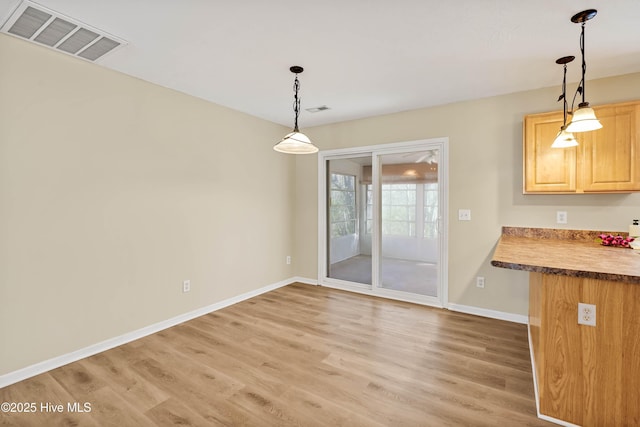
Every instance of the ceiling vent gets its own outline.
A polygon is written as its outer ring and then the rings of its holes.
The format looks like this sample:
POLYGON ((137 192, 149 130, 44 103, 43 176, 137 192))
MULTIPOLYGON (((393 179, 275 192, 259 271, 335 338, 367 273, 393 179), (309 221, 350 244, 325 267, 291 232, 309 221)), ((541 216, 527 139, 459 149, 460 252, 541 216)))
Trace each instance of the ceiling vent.
POLYGON ((12 35, 35 42, 53 49, 90 61, 95 61, 110 52, 127 44, 124 40, 117 38, 102 31, 39 5, 30 1, 23 1, 0 29, 0 32, 12 35))
POLYGON ((311 113, 315 113, 328 110, 331 109, 325 105, 322 105, 322 106, 310 108, 308 108, 305 110, 311 113))

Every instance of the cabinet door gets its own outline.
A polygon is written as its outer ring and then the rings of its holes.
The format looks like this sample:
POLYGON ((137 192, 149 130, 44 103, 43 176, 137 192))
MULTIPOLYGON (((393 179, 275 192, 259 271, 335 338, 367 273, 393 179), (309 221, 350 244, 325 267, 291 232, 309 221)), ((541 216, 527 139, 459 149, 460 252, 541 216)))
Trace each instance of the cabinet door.
POLYGON ((579 186, 586 192, 595 192, 636 191, 640 190, 640 139, 638 135, 640 119, 640 103, 627 103, 594 108, 596 114, 604 128, 594 131, 575 134, 580 143, 579 168, 581 172, 579 186))
POLYGON ((576 148, 550 148, 563 123, 563 113, 558 111, 553 113, 537 114, 526 116, 524 120, 524 178, 524 193, 571 193, 576 192, 576 148))

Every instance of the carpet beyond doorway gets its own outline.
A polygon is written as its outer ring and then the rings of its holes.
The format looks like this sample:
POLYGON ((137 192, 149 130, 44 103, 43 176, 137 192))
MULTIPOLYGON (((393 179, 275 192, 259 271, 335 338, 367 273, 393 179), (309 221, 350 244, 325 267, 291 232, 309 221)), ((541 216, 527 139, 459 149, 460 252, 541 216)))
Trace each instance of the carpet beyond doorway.
MULTIPOLYGON (((437 265, 425 262, 383 258, 382 265, 382 288, 389 289, 437 297, 437 265)), ((329 277, 359 283, 371 284, 372 278, 372 261, 370 256, 364 255, 359 255, 330 265, 329 277)))

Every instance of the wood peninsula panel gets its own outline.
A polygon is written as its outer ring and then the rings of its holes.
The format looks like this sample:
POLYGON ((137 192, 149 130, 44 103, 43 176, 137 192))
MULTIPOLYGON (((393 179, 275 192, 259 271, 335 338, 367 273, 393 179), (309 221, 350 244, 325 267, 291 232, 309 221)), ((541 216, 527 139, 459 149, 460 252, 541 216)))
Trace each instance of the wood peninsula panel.
POLYGON ((625 350, 622 339, 623 329, 623 313, 621 305, 624 301, 625 285, 616 283, 612 285, 604 281, 585 279, 582 292, 582 298, 585 302, 596 305, 596 327, 580 327, 583 358, 583 378, 586 386, 584 395, 585 407, 584 419, 592 421, 593 425, 622 425, 622 405, 623 380, 625 375, 623 371, 622 355, 625 350))
POLYGON ((622 355, 623 382, 622 397, 622 413, 626 415, 622 420, 623 425, 640 426, 640 286, 634 286, 630 284, 625 284, 624 298, 622 302, 622 341, 625 351, 622 355))
POLYGON ((537 368, 534 372, 536 384, 541 384, 541 379, 544 375, 544 365, 541 360, 545 350, 542 346, 540 335, 542 300, 542 274, 538 273, 530 273, 529 290, 529 333, 530 341, 533 352, 534 362, 537 368))
POLYGON ((536 377, 538 388, 540 413, 557 419, 584 426, 640 426, 640 344, 637 339, 640 332, 640 285, 588 278, 573 277, 532 272, 530 276, 530 318, 533 322, 539 317, 541 326, 530 325, 532 348, 536 365, 536 377), (578 302, 596 305, 596 327, 577 324, 577 308, 578 302))
POLYGON ((577 322, 577 305, 580 300, 580 285, 581 279, 563 276, 551 275, 544 275, 542 279, 543 286, 541 315, 542 319, 541 330, 541 338, 544 342, 545 353, 542 357, 543 370, 544 374, 541 378, 542 383, 539 389, 540 395, 540 412, 553 417, 581 425, 583 420, 582 415, 584 411, 583 395, 581 339, 577 322))

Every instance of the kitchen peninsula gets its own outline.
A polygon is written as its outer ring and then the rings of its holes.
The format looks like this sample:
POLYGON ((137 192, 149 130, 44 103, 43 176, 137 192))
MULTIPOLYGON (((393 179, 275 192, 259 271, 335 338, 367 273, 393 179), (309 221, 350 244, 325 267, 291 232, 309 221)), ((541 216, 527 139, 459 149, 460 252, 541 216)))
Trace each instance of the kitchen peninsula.
POLYGON ((586 426, 640 426, 640 252, 624 248, 603 246, 596 242, 599 231, 542 229, 535 228, 503 227, 502 235, 494 253, 491 265, 529 272, 529 336, 539 417, 550 421, 586 426), (596 326, 578 324, 578 303, 595 305, 596 326))

